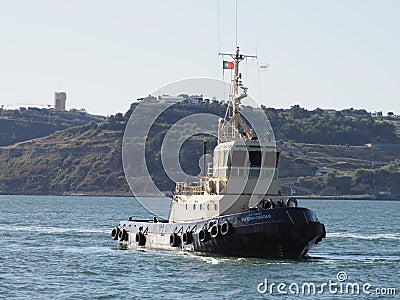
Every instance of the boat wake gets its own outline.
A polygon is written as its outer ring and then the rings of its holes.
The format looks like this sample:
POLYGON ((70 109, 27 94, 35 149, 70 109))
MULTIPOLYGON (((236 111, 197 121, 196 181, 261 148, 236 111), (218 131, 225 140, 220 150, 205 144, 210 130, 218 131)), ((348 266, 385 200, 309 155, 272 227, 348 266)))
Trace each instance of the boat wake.
POLYGON ((15 226, 8 225, 4 226, 0 226, 0 231, 15 232, 23 231, 26 232, 34 232, 50 234, 71 233, 109 233, 108 229, 83 228, 63 228, 59 227, 39 226, 15 226))
POLYGON ((387 263, 400 262, 400 257, 397 255, 374 255, 359 253, 338 253, 334 252, 332 253, 319 253, 312 257, 312 262, 320 262, 325 264, 330 262, 330 263, 334 264, 346 262, 351 262, 374 263, 387 263))
POLYGON ((376 240, 385 239, 396 240, 400 240, 400 233, 380 234, 370 234, 366 235, 354 233, 344 232, 335 232, 331 233, 327 233, 327 237, 344 238, 360 239, 365 240, 376 240))

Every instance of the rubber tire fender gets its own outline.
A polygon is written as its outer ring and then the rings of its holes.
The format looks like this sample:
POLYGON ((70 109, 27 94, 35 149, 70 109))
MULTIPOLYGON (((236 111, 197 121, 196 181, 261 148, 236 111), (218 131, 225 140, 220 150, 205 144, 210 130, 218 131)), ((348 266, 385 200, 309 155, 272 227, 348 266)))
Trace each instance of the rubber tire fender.
POLYGON ((137 232, 135 238, 135 240, 138 244, 138 246, 145 246, 146 242, 146 238, 144 234, 141 232, 137 232))
POLYGON ((128 235, 126 230, 122 228, 119 230, 118 237, 119 242, 123 242, 128 240, 128 235))
POLYGON ((228 235, 231 231, 233 227, 231 223, 227 220, 223 222, 220 228, 220 232, 222 236, 224 236, 228 235))
POLYGON ((114 227, 111 231, 111 236, 113 240, 118 240, 118 237, 120 229, 119 227, 114 227))
POLYGON ((191 244, 193 241, 193 237, 192 232, 188 231, 189 232, 184 232, 182 236, 182 238, 183 244, 188 245, 186 244, 191 244))
POLYGON ((181 245, 181 240, 177 233, 172 233, 170 236, 170 246, 173 247, 177 247, 181 245))
POLYGON ((210 235, 213 239, 214 239, 218 237, 220 233, 220 228, 218 224, 216 223, 209 229, 210 235))
POLYGON ((209 232, 205 229, 204 228, 200 230, 198 234, 199 240, 201 242, 205 242, 209 240, 209 232))

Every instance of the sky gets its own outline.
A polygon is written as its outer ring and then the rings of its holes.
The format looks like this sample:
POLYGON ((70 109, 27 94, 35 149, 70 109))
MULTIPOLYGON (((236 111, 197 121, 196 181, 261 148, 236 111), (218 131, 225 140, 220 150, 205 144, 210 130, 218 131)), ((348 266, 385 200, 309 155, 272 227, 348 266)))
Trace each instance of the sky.
MULTIPOLYGON (((236 51, 236 0, 169 1, 97 0, 13 0, 0 0, 0 103, 5 109, 25 105, 46 107, 53 102, 53 91, 63 90, 67 92, 67 108, 85 108, 89 113, 107 115, 126 112, 132 102, 173 81, 195 77, 222 78, 222 59, 217 53, 236 51)), ((309 0, 298 1, 292 0, 237 0, 237 43, 243 53, 258 56, 258 65, 270 65, 264 72, 258 72, 256 60, 247 60, 241 64, 245 85, 249 87, 249 92, 259 103, 268 107, 285 108, 297 104, 308 109, 323 108, 330 109, 361 108, 371 112, 378 111, 400 113, 400 17, 400 0, 341 0, 331 1, 309 0)), ((230 79, 226 71, 224 79, 230 79)))

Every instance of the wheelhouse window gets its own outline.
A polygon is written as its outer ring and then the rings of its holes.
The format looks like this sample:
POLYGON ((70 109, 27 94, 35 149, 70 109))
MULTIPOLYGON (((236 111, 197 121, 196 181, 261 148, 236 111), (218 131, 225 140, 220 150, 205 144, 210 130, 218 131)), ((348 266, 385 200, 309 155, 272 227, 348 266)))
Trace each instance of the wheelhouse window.
POLYGON ((262 158, 261 151, 256 150, 258 151, 249 151, 249 155, 250 167, 261 167, 261 156, 262 158))
POLYGON ((275 152, 267 152, 265 153, 264 164, 263 162, 264 167, 269 168, 276 168, 278 163, 278 161, 279 153, 275 152))
POLYGON ((228 165, 238 167, 243 167, 245 166, 247 153, 246 151, 233 151, 231 157, 230 156, 228 165))
POLYGON ((236 177, 253 177, 274 178, 276 177, 275 170, 278 164, 279 152, 271 151, 273 149, 265 149, 261 147, 253 147, 241 148, 237 147, 228 149, 224 148, 214 150, 214 176, 229 177, 233 176, 236 177))
POLYGON ((230 151, 225 149, 223 152, 224 157, 223 161, 223 165, 224 167, 228 165, 229 152, 230 151))

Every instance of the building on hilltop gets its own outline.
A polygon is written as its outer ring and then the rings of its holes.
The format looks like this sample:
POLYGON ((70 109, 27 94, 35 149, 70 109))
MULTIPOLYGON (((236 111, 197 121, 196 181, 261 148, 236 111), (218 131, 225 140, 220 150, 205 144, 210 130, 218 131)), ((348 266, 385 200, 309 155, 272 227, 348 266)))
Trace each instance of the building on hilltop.
POLYGON ((54 106, 56 111, 65 111, 66 109, 66 92, 54 92, 54 106))
POLYGON ((330 172, 329 171, 326 167, 321 167, 323 168, 319 168, 315 173, 315 176, 328 176, 326 175, 330 172))

